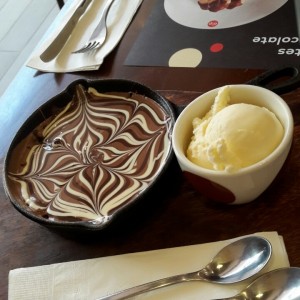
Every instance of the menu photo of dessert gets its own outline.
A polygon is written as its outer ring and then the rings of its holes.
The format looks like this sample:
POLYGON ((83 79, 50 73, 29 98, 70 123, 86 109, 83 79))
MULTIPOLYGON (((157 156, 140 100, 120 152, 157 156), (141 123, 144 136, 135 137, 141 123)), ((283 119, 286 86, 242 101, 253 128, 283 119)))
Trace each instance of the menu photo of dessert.
POLYGON ((202 10, 208 10, 212 12, 216 12, 225 9, 232 9, 239 6, 243 4, 244 0, 198 0, 198 3, 202 10))
POLYGON ((181 25, 193 28, 204 29, 221 29, 234 27, 250 23, 265 17, 277 10, 289 0, 183 0, 165 0, 164 5, 165 11, 172 20, 181 25))

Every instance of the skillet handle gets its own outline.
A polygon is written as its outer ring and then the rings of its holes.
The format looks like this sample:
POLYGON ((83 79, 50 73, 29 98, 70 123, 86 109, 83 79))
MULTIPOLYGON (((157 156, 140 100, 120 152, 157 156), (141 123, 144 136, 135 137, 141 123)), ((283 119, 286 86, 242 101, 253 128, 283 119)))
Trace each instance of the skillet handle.
MULTIPOLYGON (((246 83, 249 84, 263 87, 268 89, 280 95, 288 92, 292 91, 300 86, 300 72, 299 68, 295 67, 285 67, 281 68, 269 70, 254 78, 246 83)), ((178 105, 171 103, 175 112, 177 118, 186 106, 187 105, 178 105)))
POLYGON ((267 71, 247 82, 247 84, 255 85, 259 86, 264 87, 278 94, 283 94, 292 91, 300 86, 300 70, 296 67, 282 67, 284 68, 275 69, 267 71))

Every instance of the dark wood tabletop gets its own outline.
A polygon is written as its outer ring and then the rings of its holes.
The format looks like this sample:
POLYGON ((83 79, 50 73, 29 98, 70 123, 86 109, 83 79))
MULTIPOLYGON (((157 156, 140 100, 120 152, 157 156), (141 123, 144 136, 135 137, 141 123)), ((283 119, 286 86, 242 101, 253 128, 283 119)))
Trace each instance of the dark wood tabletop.
MULTIPOLYGON (((276 231, 283 236, 291 266, 300 267, 300 184, 300 88, 282 95, 292 110, 295 123, 294 140, 290 155, 279 175, 270 187, 256 200, 247 204, 235 206, 227 206, 212 202, 194 191, 183 177, 175 158, 167 171, 149 195, 121 214, 106 228, 98 232, 65 233, 48 229, 28 219, 15 210, 5 195, 2 182, 3 175, 1 172, 0 204, 0 299, 6 299, 8 290, 8 274, 11 269, 34 266, 134 252, 210 242, 263 231, 276 231)), ((33 110, 52 97, 63 90, 74 80, 80 78, 92 79, 113 78, 124 78, 140 82, 159 92, 174 104, 187 104, 197 96, 211 89, 228 84, 246 83, 264 70, 238 69, 171 68, 167 67, 139 67, 125 66, 124 61, 133 43, 142 29, 155 1, 147 0, 142 5, 119 45, 106 59, 98 71, 62 74, 42 73, 24 66, 1 99, 0 104, 0 161, 2 169, 5 155, 10 142, 19 127, 33 110)))

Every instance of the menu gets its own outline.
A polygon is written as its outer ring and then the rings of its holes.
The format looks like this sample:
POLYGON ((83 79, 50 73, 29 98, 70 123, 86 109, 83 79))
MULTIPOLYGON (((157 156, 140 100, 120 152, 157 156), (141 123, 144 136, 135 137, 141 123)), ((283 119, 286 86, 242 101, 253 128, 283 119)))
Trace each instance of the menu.
POLYGON ((297 0, 169 0, 157 0, 145 25, 131 49, 125 61, 125 65, 132 66, 202 67, 207 68, 238 68, 261 69, 296 65, 299 61, 300 53, 300 48, 297 17, 295 6, 297 0))

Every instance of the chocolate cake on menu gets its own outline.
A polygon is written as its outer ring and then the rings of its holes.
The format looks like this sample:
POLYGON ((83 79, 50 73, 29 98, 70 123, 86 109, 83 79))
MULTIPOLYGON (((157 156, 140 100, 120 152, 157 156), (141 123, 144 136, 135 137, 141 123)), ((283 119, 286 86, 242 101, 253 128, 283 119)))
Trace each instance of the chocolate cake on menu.
POLYGON ((81 85, 77 85, 73 99, 50 118, 41 123, 31 132, 14 148, 8 165, 9 175, 8 185, 12 195, 25 207, 39 216, 48 220, 59 221, 90 221, 96 224, 100 224, 106 220, 125 203, 129 202, 136 198, 143 190, 147 188, 164 164, 168 152, 171 147, 169 127, 170 118, 158 103, 140 94, 119 92, 102 94, 92 87, 87 89, 81 85))
POLYGON ((212 12, 217 12, 224 9, 232 9, 236 7, 240 6, 243 4, 244 0, 198 0, 198 3, 202 10, 208 10, 212 12))

